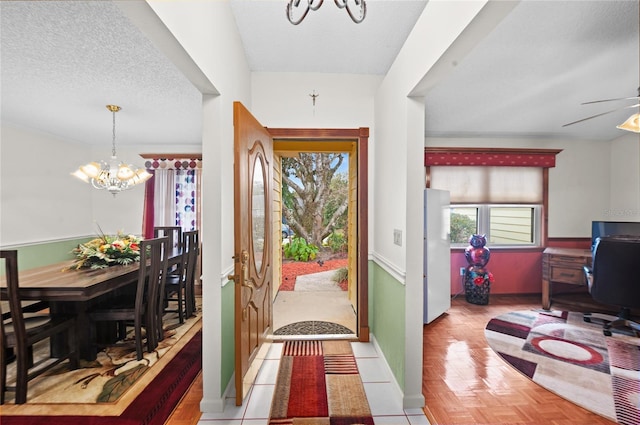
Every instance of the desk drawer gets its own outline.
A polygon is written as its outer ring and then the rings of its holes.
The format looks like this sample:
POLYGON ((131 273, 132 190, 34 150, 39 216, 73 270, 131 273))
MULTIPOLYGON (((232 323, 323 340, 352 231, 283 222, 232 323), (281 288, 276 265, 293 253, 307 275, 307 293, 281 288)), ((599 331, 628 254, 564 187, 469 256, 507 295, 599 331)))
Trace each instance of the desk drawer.
POLYGON ((555 282, 559 282, 573 284, 582 285, 586 284, 585 279, 584 271, 581 269, 568 268, 560 267, 552 267, 551 276, 551 280, 555 282))

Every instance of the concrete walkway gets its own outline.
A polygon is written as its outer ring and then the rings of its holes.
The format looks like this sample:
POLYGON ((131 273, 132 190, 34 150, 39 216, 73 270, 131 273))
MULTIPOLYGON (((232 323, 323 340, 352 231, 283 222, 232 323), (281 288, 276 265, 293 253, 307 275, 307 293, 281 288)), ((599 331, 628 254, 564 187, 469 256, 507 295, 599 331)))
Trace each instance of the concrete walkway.
POLYGON ((327 271, 304 275, 297 276, 294 291, 342 291, 339 285, 332 278, 336 271, 335 269, 327 271))
POLYGON ((273 306, 273 329, 276 330, 283 326, 300 321, 323 321, 337 323, 353 330, 356 330, 356 315, 354 309, 349 300, 347 291, 341 289, 337 282, 333 281, 332 277, 336 270, 331 270, 307 275, 301 275, 297 277, 294 291, 279 291, 273 306))

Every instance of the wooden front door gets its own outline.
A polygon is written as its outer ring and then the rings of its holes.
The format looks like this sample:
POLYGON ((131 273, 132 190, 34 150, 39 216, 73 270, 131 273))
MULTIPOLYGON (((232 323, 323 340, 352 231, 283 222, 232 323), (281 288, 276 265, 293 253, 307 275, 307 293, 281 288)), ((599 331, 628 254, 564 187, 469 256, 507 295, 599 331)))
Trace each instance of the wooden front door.
POLYGON ((272 248, 273 244, 272 219, 272 190, 273 142, 270 135, 240 102, 234 102, 234 137, 235 141, 234 170, 234 237, 235 241, 234 260, 235 265, 233 279, 235 283, 235 370, 236 404, 240 406, 254 380, 268 347, 267 337, 271 330, 272 321, 271 294, 273 282, 272 269, 272 248))

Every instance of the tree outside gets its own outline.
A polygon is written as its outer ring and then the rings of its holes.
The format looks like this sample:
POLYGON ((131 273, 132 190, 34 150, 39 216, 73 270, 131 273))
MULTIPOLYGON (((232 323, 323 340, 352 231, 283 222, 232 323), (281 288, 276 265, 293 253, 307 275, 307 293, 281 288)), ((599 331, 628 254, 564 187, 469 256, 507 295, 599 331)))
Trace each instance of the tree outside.
POLYGON ((323 247, 323 241, 335 233, 341 235, 346 240, 348 197, 348 191, 349 185, 348 174, 342 171, 348 162, 348 154, 342 153, 301 153, 296 157, 283 157, 282 162, 282 184, 283 214, 296 236, 303 238, 309 243, 319 247, 323 247))
POLYGON ((465 215, 457 213, 452 212, 450 216, 450 236, 452 244, 459 243, 464 243, 468 242, 470 236, 476 233, 476 223, 472 219, 465 215))

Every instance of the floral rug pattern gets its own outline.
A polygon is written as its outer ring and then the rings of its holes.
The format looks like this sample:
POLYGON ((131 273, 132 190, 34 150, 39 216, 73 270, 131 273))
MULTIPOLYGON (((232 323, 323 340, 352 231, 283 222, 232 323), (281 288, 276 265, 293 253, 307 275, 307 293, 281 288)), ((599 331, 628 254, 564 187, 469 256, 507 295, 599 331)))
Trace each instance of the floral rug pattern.
MULTIPOLYGON (((152 353, 144 352, 143 360, 137 361, 133 332, 124 341, 120 341, 114 346, 106 348, 98 353, 96 360, 92 361, 81 360, 80 367, 75 370, 68 370, 68 362, 64 362, 42 375, 29 382, 27 404, 68 403, 80 404, 95 403, 114 403, 147 372, 184 336, 197 324, 200 328, 200 312, 194 317, 188 319, 181 326, 174 314, 167 314, 164 325, 165 331, 163 341, 159 341, 159 345, 152 353)), ((9 363, 7 381, 10 386, 15 380, 15 367, 9 363)), ((6 403, 13 403, 13 392, 6 392, 6 403)), ((48 346, 39 348, 44 354, 48 354, 48 346)), ((37 358, 38 351, 34 354, 37 358)))

